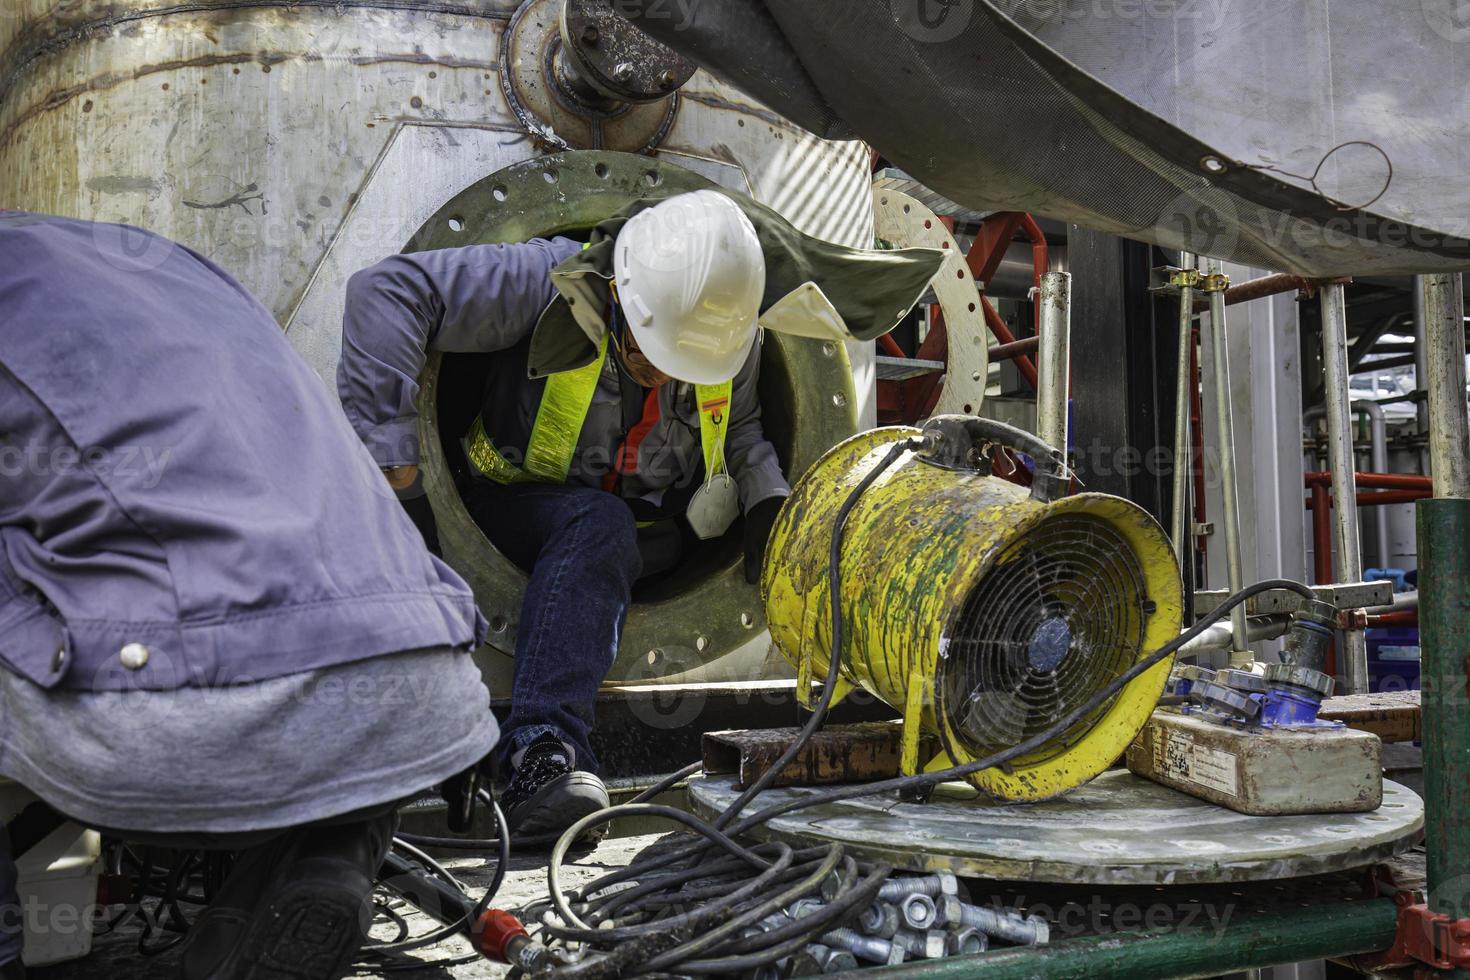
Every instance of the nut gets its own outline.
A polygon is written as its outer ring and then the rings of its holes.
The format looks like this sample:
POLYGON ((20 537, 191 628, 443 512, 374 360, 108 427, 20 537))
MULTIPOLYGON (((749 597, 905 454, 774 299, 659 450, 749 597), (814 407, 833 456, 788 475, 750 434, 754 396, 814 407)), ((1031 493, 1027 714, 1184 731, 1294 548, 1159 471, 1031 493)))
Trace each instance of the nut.
POLYGON ((949 934, 948 955, 970 955, 986 951, 988 947, 988 941, 985 934, 974 928, 965 927, 949 934))
POLYGON ((914 930, 925 930, 936 924, 939 916, 934 902, 929 896, 921 894, 913 894, 904 897, 900 905, 901 914, 905 925, 914 930))
POLYGON ((894 906, 883 902, 874 902, 863 911, 858 922, 859 927, 865 934, 887 939, 893 937, 898 930, 900 922, 899 910, 894 906))
POLYGON ((894 938, 894 942, 903 948, 904 952, 918 958, 929 959, 943 958, 948 948, 948 936, 941 930, 928 930, 922 933, 900 931, 894 938))
POLYGON ((933 899, 936 909, 937 923, 941 925, 957 925, 961 923, 963 903, 954 895, 942 895, 933 899))

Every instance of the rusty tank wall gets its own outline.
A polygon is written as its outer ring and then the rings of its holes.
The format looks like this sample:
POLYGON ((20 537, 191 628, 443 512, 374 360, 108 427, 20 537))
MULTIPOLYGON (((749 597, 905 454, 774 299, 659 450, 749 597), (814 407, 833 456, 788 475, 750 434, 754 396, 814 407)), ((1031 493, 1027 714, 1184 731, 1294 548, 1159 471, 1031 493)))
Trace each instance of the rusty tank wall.
MULTIPOLYGON (((449 201, 488 175, 542 154, 584 149, 639 152, 764 200, 809 234, 857 246, 874 241, 868 149, 862 144, 822 142, 702 72, 662 100, 593 119, 571 112, 542 71, 556 45, 560 0, 128 0, 0 0, 0 206, 143 226, 195 248, 234 274, 271 309, 305 359, 330 385, 339 351, 342 289, 349 274, 399 249, 449 201)), ((758 629, 734 658, 713 647, 693 658, 707 680, 755 677, 768 645, 758 629)), ((874 424, 872 345, 851 347, 858 421, 874 424)))

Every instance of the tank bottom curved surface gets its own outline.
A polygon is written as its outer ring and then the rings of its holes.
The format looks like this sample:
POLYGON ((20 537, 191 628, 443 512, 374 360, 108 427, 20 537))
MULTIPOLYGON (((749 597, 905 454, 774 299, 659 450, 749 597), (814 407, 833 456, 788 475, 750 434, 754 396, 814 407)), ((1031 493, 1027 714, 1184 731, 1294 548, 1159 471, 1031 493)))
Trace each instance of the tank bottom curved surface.
MULTIPOLYGON (((1093 885, 1172 885, 1259 881, 1330 873, 1375 864, 1407 850, 1417 840, 1424 823, 1424 802, 1407 787, 1385 780, 1382 807, 1370 813, 1271 817, 1247 816, 1177 792, 1122 770, 1113 770, 1061 798, 1030 805, 998 805, 985 801, 963 783, 942 784, 928 804, 894 803, 892 796, 876 796, 818 805, 777 817, 751 834, 795 844, 842 843, 851 854, 914 871, 948 870, 965 877, 1093 885)), ((688 792, 695 811, 706 818, 723 810, 739 795, 731 776, 694 779, 688 792)), ((767 790, 745 813, 818 793, 831 787, 792 787, 767 790)))

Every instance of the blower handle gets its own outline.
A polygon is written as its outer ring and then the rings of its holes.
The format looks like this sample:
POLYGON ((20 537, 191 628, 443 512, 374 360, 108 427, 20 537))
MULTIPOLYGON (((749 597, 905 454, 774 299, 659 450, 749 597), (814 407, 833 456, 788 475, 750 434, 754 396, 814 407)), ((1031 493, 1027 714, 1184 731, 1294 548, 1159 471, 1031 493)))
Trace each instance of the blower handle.
POLYGON ((1032 498, 1047 504, 1064 495, 1069 482, 1064 454, 1031 433, 999 421, 967 415, 952 414, 931 417, 921 428, 929 446, 918 453, 927 462, 947 469, 986 472, 984 447, 993 444, 1027 453, 1035 460, 1037 467, 1031 490, 1032 498))

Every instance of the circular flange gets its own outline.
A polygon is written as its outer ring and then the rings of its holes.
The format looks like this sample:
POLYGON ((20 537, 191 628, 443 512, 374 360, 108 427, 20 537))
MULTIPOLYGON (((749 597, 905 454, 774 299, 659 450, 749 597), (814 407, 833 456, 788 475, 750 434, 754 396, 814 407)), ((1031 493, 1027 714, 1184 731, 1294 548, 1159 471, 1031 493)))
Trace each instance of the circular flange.
POLYGON ((612 99, 634 102, 658 101, 688 82, 697 67, 671 49, 640 31, 615 11, 612 0, 566 0, 562 14, 561 29, 563 48, 571 56, 577 75, 601 94, 612 99))
MULTIPOLYGON (((853 855, 917 871, 950 870, 958 875, 1007 880, 1118 885, 1161 885, 1262 880, 1333 872, 1373 864, 1410 848, 1423 826, 1423 802, 1411 790, 1385 779, 1382 807, 1370 813, 1264 817, 1244 815, 1186 795, 1122 770, 1113 770, 1059 799, 1030 805, 992 805, 980 799, 964 784, 944 784, 927 804, 897 803, 888 795, 817 805, 780 816, 750 833, 757 837, 803 844, 841 842, 853 855)), ((707 817, 724 810, 739 795, 730 777, 691 780, 690 795, 695 811, 707 817)), ((822 792, 825 787, 794 787, 768 790, 748 812, 822 792)))
POLYGON ((946 371, 939 398, 931 414, 977 414, 988 384, 988 332, 980 306, 981 298, 973 276, 952 233, 939 217, 919 200, 893 189, 874 187, 875 235, 899 247, 923 247, 939 249, 946 254, 942 266, 930 284, 943 314, 947 342, 946 371))
POLYGON ((567 81, 570 67, 563 46, 561 27, 562 0, 524 0, 504 32, 500 60, 501 89, 513 113, 539 143, 550 149, 605 149, 629 152, 650 152, 663 142, 677 116, 679 97, 672 89, 663 98, 642 104, 589 97, 567 81))
MULTIPOLYGON (((506 242, 585 231, 638 199, 713 187, 711 180, 675 165, 626 153, 576 151, 524 160, 483 178, 446 203, 413 237, 405 252, 506 242)), ((627 618, 618 659, 608 675, 609 682, 636 682, 676 676, 720 658, 754 638, 765 625, 758 588, 745 581, 742 561, 736 555, 722 565, 692 570, 676 591, 649 601, 635 601, 627 618)), ((486 645, 504 654, 513 655, 527 576, 492 545, 470 515, 456 485, 444 442, 455 444, 470 420, 462 418, 458 427, 441 417, 444 356, 432 353, 421 376, 418 400, 422 470, 446 561, 467 580, 492 628, 486 645)), ((802 474, 827 450, 856 431, 855 394, 850 363, 843 345, 770 332, 765 336, 760 387, 766 435, 776 444, 787 474, 802 474)), ((471 384, 483 380, 483 373, 464 380, 471 384)))

